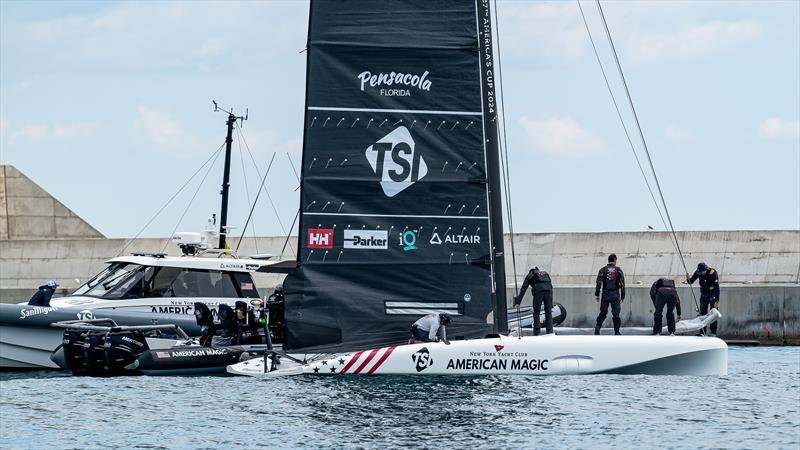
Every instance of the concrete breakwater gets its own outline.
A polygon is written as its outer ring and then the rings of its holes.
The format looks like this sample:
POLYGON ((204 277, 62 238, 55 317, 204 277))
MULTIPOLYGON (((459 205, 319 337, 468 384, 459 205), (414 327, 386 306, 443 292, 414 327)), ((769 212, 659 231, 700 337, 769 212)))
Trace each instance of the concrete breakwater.
MULTIPOLYGON (((800 344, 800 285, 797 280, 800 269, 800 231, 721 231, 717 232, 682 232, 677 235, 686 251, 685 256, 690 270, 701 260, 719 269, 722 282, 722 297, 720 335, 730 339, 753 339, 772 344, 800 344)), ((592 327, 598 310, 593 296, 595 275, 611 251, 618 255, 628 283, 628 298, 622 308, 623 324, 633 326, 648 326, 652 324, 652 305, 649 298, 649 285, 659 277, 670 276, 680 280, 684 271, 678 255, 672 249, 667 232, 639 232, 635 233, 551 233, 515 235, 516 256, 512 260, 508 235, 506 245, 507 286, 509 305, 513 296, 514 278, 511 261, 516 260, 517 283, 521 282, 529 267, 535 264, 551 273, 556 287, 555 300, 563 304, 569 313, 565 326, 592 327)), ((8 303, 26 301, 37 287, 50 278, 58 279, 63 287, 56 295, 66 294, 102 269, 106 260, 119 254, 128 243, 125 239, 101 238, 75 239, 0 239, 0 302, 8 303)), ((286 237, 244 238, 239 254, 272 253, 280 256, 286 237)), ((161 251, 167 239, 135 239, 123 253, 161 251)), ((685 318, 695 315, 692 295, 685 284, 680 291, 685 318)), ((274 275, 258 274, 255 280, 264 296, 281 277, 274 275)), ((282 258, 295 259, 297 238, 291 237, 282 258)), ((167 245, 166 252, 177 255, 177 247, 167 245)), ((524 303, 530 304, 529 294, 524 303)))

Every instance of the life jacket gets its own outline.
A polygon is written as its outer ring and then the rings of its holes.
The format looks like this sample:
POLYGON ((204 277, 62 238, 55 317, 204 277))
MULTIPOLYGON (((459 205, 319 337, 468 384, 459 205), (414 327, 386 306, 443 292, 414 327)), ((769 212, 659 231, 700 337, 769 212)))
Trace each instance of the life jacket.
POLYGON ((549 274, 546 271, 538 270, 533 271, 533 276, 529 282, 532 287, 536 284, 542 283, 546 283, 551 284, 551 279, 549 274))
POLYGON ((621 288, 620 275, 620 271, 618 267, 614 266, 606 266, 604 275, 603 284, 603 290, 610 291, 618 290, 621 288))

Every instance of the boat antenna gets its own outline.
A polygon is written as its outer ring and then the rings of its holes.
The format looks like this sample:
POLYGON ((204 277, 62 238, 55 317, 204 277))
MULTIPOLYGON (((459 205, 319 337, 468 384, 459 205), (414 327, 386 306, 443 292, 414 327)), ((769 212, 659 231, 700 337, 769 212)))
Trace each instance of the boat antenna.
MULTIPOLYGON (((659 195, 666 219, 673 243, 675 247, 684 270, 688 275, 688 270, 681 250, 680 245, 657 175, 641 126, 638 116, 635 109, 627 82, 622 69, 620 61, 607 24, 600 0, 595 0, 611 50, 628 102, 629 106, 631 110, 639 137, 645 152, 650 169, 659 195)), ((696 309, 699 313, 699 307, 694 289, 690 286, 696 309)), ((583 11, 579 0, 577 0, 582 16, 583 11)), ((606 77, 606 81, 610 93, 611 90, 606 77)), ((587 32, 590 31, 587 24, 587 32)), ((659 208, 657 202, 655 207, 659 208)), ((589 33, 591 40, 591 33, 589 33)), ((585 22, 585 16, 583 16, 585 22)))
POLYGON ((212 100, 214 107, 214 112, 223 112, 229 114, 226 121, 227 129, 227 133, 225 143, 225 157, 223 179, 221 193, 222 198, 221 201, 220 227, 219 234, 219 242, 218 249, 226 249, 227 220, 230 178, 230 165, 233 139, 232 138, 234 126, 239 121, 243 122, 249 118, 249 109, 246 110, 245 116, 237 116, 230 110, 226 110, 218 105, 216 101, 212 100))

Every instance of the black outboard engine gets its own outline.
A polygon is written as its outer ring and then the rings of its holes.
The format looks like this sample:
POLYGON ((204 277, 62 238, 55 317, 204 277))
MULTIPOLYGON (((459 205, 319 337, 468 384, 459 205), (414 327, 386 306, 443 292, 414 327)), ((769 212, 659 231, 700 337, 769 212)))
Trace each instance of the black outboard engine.
POLYGON ((67 329, 64 333, 61 349, 63 353, 63 363, 75 376, 92 376, 101 377, 133 374, 137 373, 124 368, 135 360, 138 356, 149 348, 143 332, 138 330, 114 331, 88 331, 67 329))
POLYGON ((218 319, 219 323, 218 327, 218 331, 220 331, 220 337, 214 340, 213 345, 230 345, 232 340, 236 335, 236 322, 234 310, 228 304, 218 304, 218 319))
POLYGON ((258 332, 260 325, 255 316, 253 309, 249 307, 248 303, 243 301, 236 301, 235 305, 236 325, 236 334, 232 344, 236 345, 255 344, 260 344, 262 340, 258 332))

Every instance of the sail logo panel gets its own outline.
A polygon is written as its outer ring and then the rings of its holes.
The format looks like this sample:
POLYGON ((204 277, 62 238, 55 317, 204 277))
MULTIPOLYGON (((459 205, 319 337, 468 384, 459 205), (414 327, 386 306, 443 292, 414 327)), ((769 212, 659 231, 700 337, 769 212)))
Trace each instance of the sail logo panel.
POLYGON ((306 109, 302 173, 299 268, 285 281, 288 348, 340 345, 349 349, 402 342, 408 338, 410 325, 425 311, 460 311, 448 335, 484 336, 492 306, 491 248, 477 2, 461 1, 344 2, 312 1, 309 31, 306 109), (428 305, 424 307, 390 308, 385 305, 428 305))

